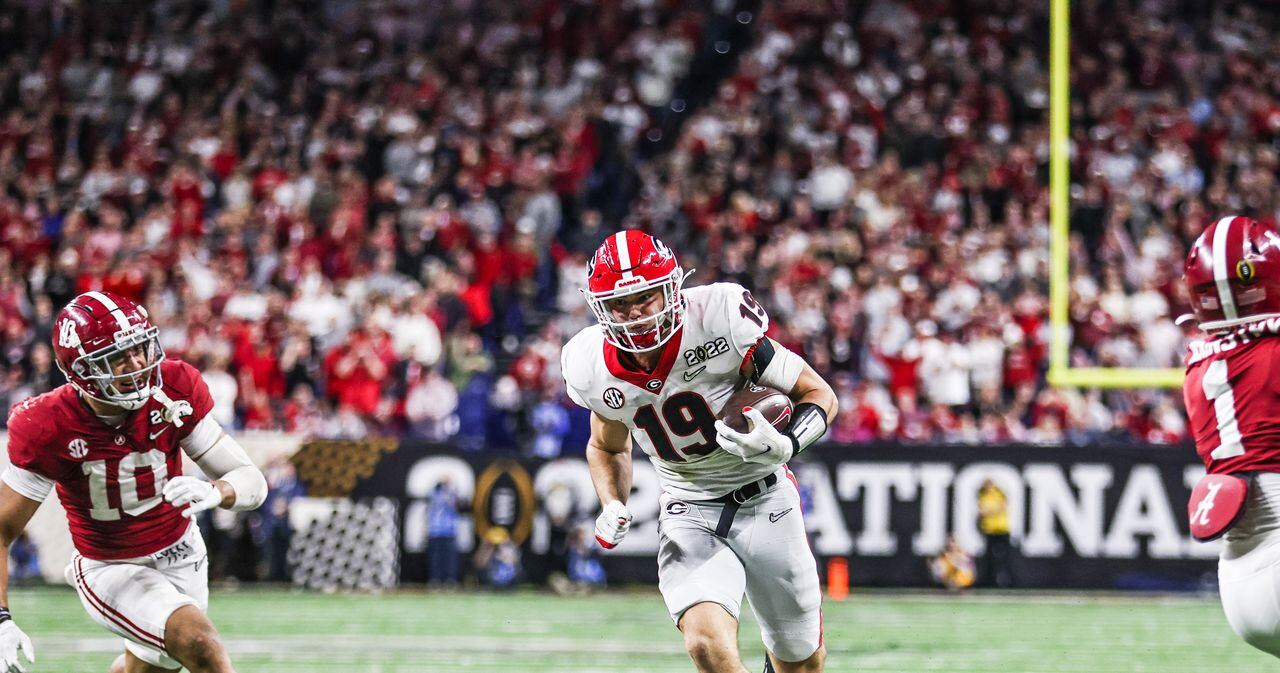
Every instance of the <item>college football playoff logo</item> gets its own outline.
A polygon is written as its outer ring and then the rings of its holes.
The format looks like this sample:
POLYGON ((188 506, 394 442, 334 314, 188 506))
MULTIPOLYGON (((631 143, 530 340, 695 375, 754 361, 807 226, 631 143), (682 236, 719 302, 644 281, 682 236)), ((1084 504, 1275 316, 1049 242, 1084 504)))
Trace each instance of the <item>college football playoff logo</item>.
POLYGON ((81 438, 77 438, 70 441, 67 447, 72 458, 77 459, 83 458, 87 455, 89 450, 86 441, 81 438))
POLYGON ((606 405, 613 409, 621 409, 625 403, 625 398, 622 392, 617 387, 610 387, 603 392, 603 399, 606 405))
POLYGON ((1250 284, 1256 280, 1256 272, 1252 263, 1248 260, 1243 259, 1237 262, 1236 269, 1236 273, 1238 278, 1241 283, 1246 285, 1250 284))

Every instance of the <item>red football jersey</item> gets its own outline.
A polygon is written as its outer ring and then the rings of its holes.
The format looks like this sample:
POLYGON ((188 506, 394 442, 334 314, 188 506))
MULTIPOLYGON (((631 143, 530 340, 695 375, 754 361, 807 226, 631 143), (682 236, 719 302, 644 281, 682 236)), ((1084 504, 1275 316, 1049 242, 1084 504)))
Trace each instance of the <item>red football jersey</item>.
POLYGON ((182 418, 182 428, 163 420, 163 405, 153 398, 140 409, 129 414, 122 426, 114 427, 101 420, 82 400, 75 388, 68 384, 14 406, 10 414, 8 448, 11 464, 53 481, 67 515, 74 546, 84 557, 97 560, 115 560, 152 554, 176 542, 191 524, 178 509, 162 499, 161 492, 168 478, 183 474, 180 443, 209 412, 213 404, 206 384, 193 366, 175 359, 161 362, 164 392, 175 402, 188 401, 193 413, 182 418))
POLYGON ((1246 471, 1280 472, 1280 377, 1280 337, 1272 336, 1280 321, 1271 320, 1216 338, 1191 344, 1187 358, 1187 370, 1183 388, 1184 400, 1197 450, 1209 473, 1224 474, 1246 471))

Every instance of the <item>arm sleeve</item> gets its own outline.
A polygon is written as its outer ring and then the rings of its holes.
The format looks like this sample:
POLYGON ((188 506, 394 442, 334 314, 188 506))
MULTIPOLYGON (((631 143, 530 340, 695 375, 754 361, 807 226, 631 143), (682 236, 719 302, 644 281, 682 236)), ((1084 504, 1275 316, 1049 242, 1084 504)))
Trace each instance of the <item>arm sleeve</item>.
POLYGON ((20 495, 34 501, 43 502, 54 487, 54 481, 36 473, 11 464, 5 470, 1 479, 11 488, 20 495))
POLYGON ((748 356, 753 362, 754 370, 753 380, 758 383, 775 388, 789 394, 794 387, 804 367, 804 360, 798 355, 767 337, 763 337, 748 356))
POLYGON ((237 511, 255 509, 264 502, 269 488, 260 470, 254 465, 238 442, 224 431, 212 417, 207 416, 198 423, 181 443, 183 449, 209 478, 224 481, 231 485, 237 497, 230 509, 237 511))
POLYGON ((201 459, 226 433, 218 422, 211 416, 207 415, 191 428, 182 428, 188 432, 179 442, 183 450, 193 461, 198 463, 201 459))

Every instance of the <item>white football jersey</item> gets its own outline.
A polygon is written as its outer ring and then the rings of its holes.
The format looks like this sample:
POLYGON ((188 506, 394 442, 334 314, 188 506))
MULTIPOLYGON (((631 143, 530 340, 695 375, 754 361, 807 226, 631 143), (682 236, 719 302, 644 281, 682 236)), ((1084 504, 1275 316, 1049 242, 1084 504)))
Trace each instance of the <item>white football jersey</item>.
POLYGON ((562 370, 571 400, 603 417, 627 425, 634 443, 650 457, 665 491, 679 499, 702 500, 720 497, 745 484, 762 478, 777 470, 777 466, 748 463, 718 447, 714 425, 727 399, 743 381, 739 371, 750 350, 763 337, 768 325, 768 315, 743 287, 730 282, 683 289, 686 306, 682 327, 665 346, 657 366, 649 373, 630 370, 619 362, 620 351, 607 343, 599 326, 589 326, 571 338, 562 351, 562 370))

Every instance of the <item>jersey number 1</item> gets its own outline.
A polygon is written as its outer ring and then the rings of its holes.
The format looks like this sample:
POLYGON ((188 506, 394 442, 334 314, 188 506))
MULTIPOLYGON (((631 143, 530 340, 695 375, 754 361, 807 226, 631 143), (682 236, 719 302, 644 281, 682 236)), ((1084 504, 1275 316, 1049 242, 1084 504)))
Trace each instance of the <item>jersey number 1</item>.
POLYGON ((162 491, 167 479, 167 466, 165 454, 158 450, 153 449, 144 453, 137 452, 128 454, 119 460, 97 460, 82 463, 82 469, 88 476, 91 505, 90 515, 95 521, 115 521, 121 519, 121 510, 131 516, 137 516, 160 504, 162 491), (152 471, 155 495, 144 500, 139 499, 137 485, 137 475, 144 470, 152 471), (113 485, 118 485, 120 510, 111 506, 108 488, 113 485), (115 471, 116 480, 109 480, 108 473, 115 471))
POLYGON ((1236 415, 1234 394, 1229 379, 1226 360, 1218 360, 1211 363, 1202 378, 1202 388, 1207 399, 1213 403, 1216 417, 1219 437, 1219 446, 1211 452, 1210 457, 1219 460, 1243 455, 1245 451, 1236 415))

